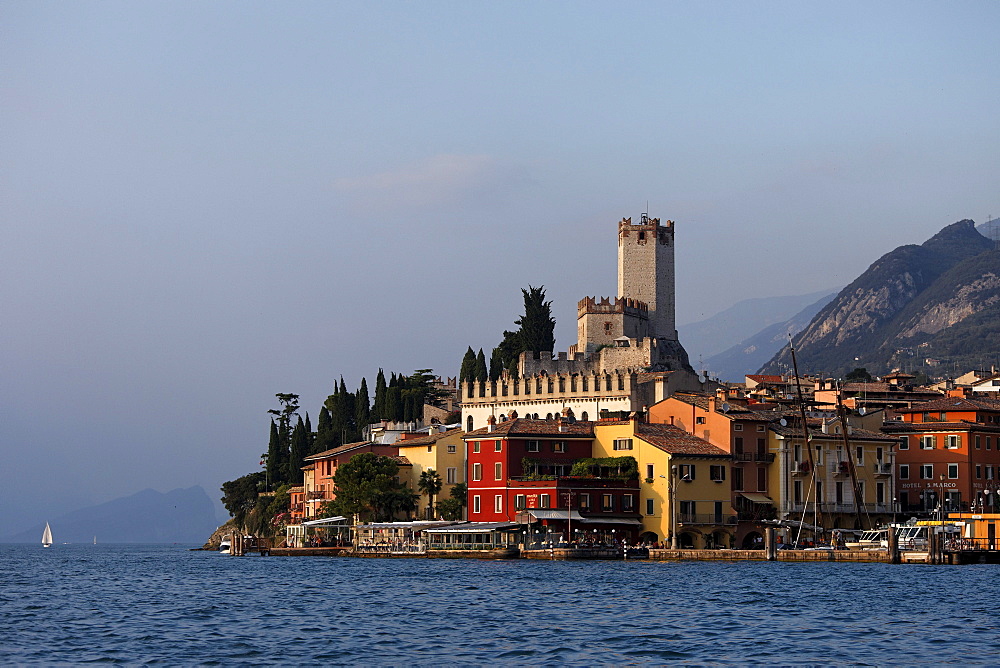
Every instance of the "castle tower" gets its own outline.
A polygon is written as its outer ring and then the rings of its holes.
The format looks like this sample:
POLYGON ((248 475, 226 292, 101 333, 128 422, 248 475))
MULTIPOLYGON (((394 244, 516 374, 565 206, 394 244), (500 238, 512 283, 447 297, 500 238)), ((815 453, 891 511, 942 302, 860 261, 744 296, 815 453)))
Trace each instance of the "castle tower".
POLYGON ((674 222, 669 220, 663 225, 658 218, 650 219, 644 212, 638 225, 633 225, 630 218, 622 220, 619 225, 618 270, 618 297, 644 302, 648 307, 650 336, 676 341, 677 336, 675 321, 674 222))

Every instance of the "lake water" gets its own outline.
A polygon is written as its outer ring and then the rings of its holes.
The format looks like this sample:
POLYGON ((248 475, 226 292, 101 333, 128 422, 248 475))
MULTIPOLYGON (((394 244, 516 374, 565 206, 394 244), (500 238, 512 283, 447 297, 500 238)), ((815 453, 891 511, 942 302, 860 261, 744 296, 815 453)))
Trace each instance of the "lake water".
POLYGON ((0 545, 0 664, 106 662, 188 664, 220 663, 481 664, 617 664, 678 662, 688 664, 932 664, 937 663, 1000 664, 1000 565, 946 566, 827 563, 578 562, 242 557, 187 551, 186 546, 112 545, 0 545))

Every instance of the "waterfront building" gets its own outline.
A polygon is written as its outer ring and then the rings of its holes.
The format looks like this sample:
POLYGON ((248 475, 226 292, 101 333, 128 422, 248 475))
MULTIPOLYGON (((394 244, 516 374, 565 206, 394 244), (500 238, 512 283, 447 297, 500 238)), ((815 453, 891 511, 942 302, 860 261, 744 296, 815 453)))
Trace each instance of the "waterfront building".
POLYGON ((397 480, 405 483, 412 479, 412 466, 407 458, 399 456, 399 449, 394 445, 384 445, 367 441, 344 445, 305 457, 303 492, 303 510, 302 515, 305 520, 316 518, 323 503, 334 500, 336 496, 334 478, 338 467, 357 454, 369 452, 382 456, 392 457, 400 467, 400 473, 397 480))
MULTIPOLYGON (((440 477, 443 487, 437 496, 437 500, 448 498, 453 488, 458 484, 466 482, 465 451, 465 443, 462 438, 464 431, 460 428, 445 429, 437 430, 433 425, 429 434, 405 433, 395 444, 400 456, 404 457, 411 464, 409 484, 414 490, 419 491, 418 484, 422 473, 433 469, 440 477)), ((426 514, 428 500, 422 503, 421 515, 426 514)))
POLYGON ((693 435, 676 426, 644 423, 638 414, 631 419, 620 421, 600 421, 594 425, 593 458, 634 457, 638 470, 637 508, 641 518, 642 529, 638 539, 643 542, 668 544, 683 548, 732 548, 736 523, 732 506, 728 480, 731 476, 731 455, 702 438, 693 435))
POLYGON ((1000 400, 980 398, 947 397, 897 411, 903 420, 887 422, 882 430, 897 439, 895 477, 899 489, 898 498, 901 511, 933 512, 941 504, 948 511, 967 511, 973 506, 985 507, 996 512, 996 496, 986 493, 1000 487, 1000 400))

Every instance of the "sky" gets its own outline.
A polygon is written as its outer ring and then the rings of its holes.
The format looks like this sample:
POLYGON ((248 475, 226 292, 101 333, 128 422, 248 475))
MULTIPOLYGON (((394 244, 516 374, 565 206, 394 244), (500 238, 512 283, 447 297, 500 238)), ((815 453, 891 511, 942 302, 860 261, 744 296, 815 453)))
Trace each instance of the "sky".
POLYGON ((454 377, 466 347, 492 349, 522 310, 521 288, 544 285, 557 322, 556 348, 564 351, 575 341, 575 303, 583 297, 615 295, 617 220, 648 214, 676 222, 677 321, 697 322, 746 298, 802 294, 847 284, 883 253, 905 243, 920 243, 951 222, 1000 215, 1000 49, 1000 2, 252 2, 52 2, 0 0, 0 471, 0 537, 77 508, 151 488, 163 491, 200 484, 216 499, 220 483, 257 469, 277 392, 296 392, 313 419, 341 376, 352 391, 364 376, 426 368, 454 377))

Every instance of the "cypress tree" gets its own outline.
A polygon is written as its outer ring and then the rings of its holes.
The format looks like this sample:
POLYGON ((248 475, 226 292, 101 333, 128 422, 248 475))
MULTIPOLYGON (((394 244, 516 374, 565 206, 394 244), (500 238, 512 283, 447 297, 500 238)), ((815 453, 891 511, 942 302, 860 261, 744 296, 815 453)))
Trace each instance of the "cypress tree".
POLYGON ((387 386, 383 370, 380 367, 376 380, 374 407, 374 414, 371 416, 376 420, 386 419, 386 392, 387 386))
POLYGON ((554 333, 555 321, 551 314, 551 301, 545 301, 544 286, 536 288, 529 285, 528 290, 523 290, 525 314, 514 322, 520 327, 520 332, 525 350, 535 352, 554 350, 554 333))
POLYGON ((348 392, 343 378, 341 375, 339 392, 343 406, 345 425, 345 443, 357 442, 359 438, 357 434, 356 418, 355 397, 353 394, 348 392))
POLYGON ((303 472, 301 468, 308 449, 308 438, 306 428, 301 417, 299 417, 291 436, 289 457, 287 465, 287 481, 294 485, 302 484, 303 480, 303 472))
POLYGON ((331 420, 331 415, 329 410, 325 405, 321 407, 318 421, 316 437, 312 445, 310 454, 316 454, 336 447, 332 440, 333 434, 331 420))
POLYGON ((370 423, 370 402, 366 378, 363 377, 359 388, 355 397, 355 422, 358 433, 358 440, 364 439, 364 432, 370 423))
POLYGON ((475 366, 474 379, 477 381, 486 381, 489 377, 489 373, 487 367, 483 349, 480 349, 476 357, 476 362, 475 366))
POLYGON ((280 440, 277 426, 272 418, 270 425, 270 435, 268 451, 268 455, 266 463, 266 470, 268 481, 272 487, 276 486, 277 481, 281 476, 280 472, 281 468, 282 460, 280 449, 280 440))
POLYGON ((316 436, 312 429, 312 428, 308 412, 306 412, 304 427, 307 441, 307 446, 305 452, 307 456, 312 453, 316 436))
POLYGON ((493 349, 490 361, 489 370, 489 379, 492 381, 498 381, 505 366, 502 357, 501 351, 499 347, 493 349))
POLYGON ((462 361, 459 376, 459 380, 462 382, 473 382, 475 379, 475 375, 476 355, 471 346, 469 346, 462 361))

